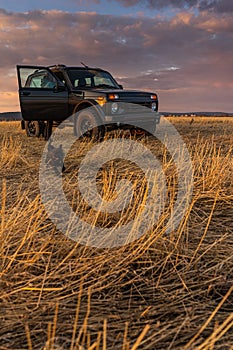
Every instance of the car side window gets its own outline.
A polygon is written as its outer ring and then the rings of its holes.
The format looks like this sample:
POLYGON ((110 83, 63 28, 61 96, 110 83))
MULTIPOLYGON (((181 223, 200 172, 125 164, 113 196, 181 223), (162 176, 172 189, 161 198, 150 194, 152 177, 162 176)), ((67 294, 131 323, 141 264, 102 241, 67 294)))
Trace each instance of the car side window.
POLYGON ((41 81, 40 77, 34 77, 36 78, 32 78, 29 84, 29 87, 40 88, 41 86, 41 81))
POLYGON ((52 89, 56 87, 56 79, 48 72, 43 72, 41 73, 37 73, 33 76, 31 76, 28 82, 27 86, 33 88, 52 89))

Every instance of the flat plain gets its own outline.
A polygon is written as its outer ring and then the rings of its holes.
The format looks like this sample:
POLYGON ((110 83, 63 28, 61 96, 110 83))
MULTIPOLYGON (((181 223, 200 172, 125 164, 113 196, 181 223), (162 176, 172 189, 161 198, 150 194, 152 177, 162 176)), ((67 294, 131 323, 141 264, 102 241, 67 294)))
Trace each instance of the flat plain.
MULTIPOLYGON (((185 142, 191 157, 194 174, 193 197, 179 226, 168 235, 164 231, 164 225, 170 213, 169 204, 154 227, 146 232, 141 238, 129 244, 113 249, 99 249, 79 244, 62 234, 49 219, 43 205, 39 189, 39 167, 45 141, 41 139, 27 138, 19 122, 0 122, 1 210, 0 247, 0 350, 50 350, 73 349, 104 350, 110 349, 181 350, 233 350, 233 136, 233 117, 195 117, 191 124, 190 118, 181 117, 169 118, 185 142)), ((77 168, 85 152, 92 147, 93 141, 83 139, 74 150, 70 151, 65 161, 64 190, 73 208, 88 221, 93 219, 99 225, 108 227, 122 219, 122 225, 136 216, 136 206, 125 213, 108 216, 92 212, 77 192, 77 168)), ((115 195, 112 187, 118 179, 117 171, 123 178, 131 176, 136 188, 145 188, 142 173, 131 164, 113 162, 106 165, 99 176, 99 187, 102 194, 108 199, 115 195)), ((172 203, 175 199, 177 180, 173 162, 162 145, 152 139, 141 136, 138 142, 145 144, 159 157, 166 175, 168 187, 168 197, 172 203)), ((135 197, 134 206, 143 204, 146 189, 141 198, 135 197)))

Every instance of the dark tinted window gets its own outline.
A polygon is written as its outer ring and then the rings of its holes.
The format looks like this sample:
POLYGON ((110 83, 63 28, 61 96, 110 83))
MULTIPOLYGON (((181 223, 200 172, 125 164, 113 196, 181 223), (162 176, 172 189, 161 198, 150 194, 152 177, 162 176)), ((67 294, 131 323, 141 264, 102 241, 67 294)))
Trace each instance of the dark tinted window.
POLYGON ((80 88, 84 87, 109 88, 119 89, 119 87, 115 80, 113 78, 108 72, 91 69, 90 70, 86 69, 69 69, 68 68, 67 73, 71 82, 74 87, 80 87, 80 88))

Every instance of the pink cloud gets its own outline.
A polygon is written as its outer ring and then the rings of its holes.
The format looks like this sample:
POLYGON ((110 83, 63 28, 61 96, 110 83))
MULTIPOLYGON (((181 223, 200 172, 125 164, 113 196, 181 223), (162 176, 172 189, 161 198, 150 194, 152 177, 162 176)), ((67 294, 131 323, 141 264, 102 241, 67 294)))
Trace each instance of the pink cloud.
POLYGON ((161 98, 161 108, 195 110, 199 108, 201 100, 207 109, 222 109, 221 101, 224 101, 226 111, 232 111, 232 98, 233 92, 231 83, 233 46, 232 31, 232 15, 217 15, 202 12, 198 17, 186 12, 181 12, 171 19, 158 17, 154 18, 141 17, 137 18, 122 16, 100 15, 96 13, 69 13, 55 10, 51 11, 34 11, 26 13, 10 13, 0 10, 0 39, 1 69, 0 90, 4 97, 0 102, 0 110, 6 111, 18 105, 17 96, 17 86, 15 64, 32 64, 47 65, 59 63, 79 65, 81 60, 89 65, 102 67, 111 71, 116 76, 126 77, 121 80, 125 87, 155 91, 159 91, 161 98), (218 90, 218 98, 214 98, 215 94, 214 88, 218 90), (11 99, 6 97, 6 92, 11 92, 11 99), (11 101, 7 107, 7 102, 11 101))

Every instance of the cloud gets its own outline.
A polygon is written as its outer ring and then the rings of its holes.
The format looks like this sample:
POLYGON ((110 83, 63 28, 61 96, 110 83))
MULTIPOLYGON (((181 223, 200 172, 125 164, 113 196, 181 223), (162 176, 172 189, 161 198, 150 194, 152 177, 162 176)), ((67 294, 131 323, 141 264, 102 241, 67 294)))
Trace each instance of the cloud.
POLYGON ((80 5, 92 3, 100 4, 100 0, 71 0, 71 1, 76 3, 80 5))
POLYGON ((163 110, 167 108, 176 110, 182 106, 183 110, 198 109, 201 102, 210 109, 218 109, 221 100, 229 102, 225 106, 225 110, 232 110, 232 99, 233 89, 231 80, 233 47, 231 15, 222 15, 204 12, 198 16, 182 11, 177 14, 171 19, 163 18, 159 16, 155 18, 102 15, 95 13, 69 13, 55 10, 49 11, 34 11, 26 13, 10 13, 0 10, 0 45, 1 65, 0 72, 1 76, 0 85, 1 93, 12 93, 14 98, 17 87, 15 64, 49 65, 59 63, 79 65, 81 60, 91 66, 96 66, 104 68, 112 72, 126 88, 143 89, 151 91, 158 91, 161 96, 161 106, 163 110), (175 101, 172 96, 177 96, 175 101))
MULTIPOLYGON (((160 10, 168 8, 179 10, 185 9, 188 10, 195 9, 201 11, 211 11, 219 13, 233 13, 233 2, 230 0, 109 0, 113 3, 117 3, 120 5, 128 8, 136 6, 143 8, 155 9, 160 10)), ((101 2, 101 0, 68 0, 69 2, 74 3, 78 5, 87 5, 97 4, 101 6, 105 6, 101 2)))
POLYGON ((200 10, 207 10, 216 12, 221 13, 232 13, 233 11, 233 2, 228 0, 202 0, 200 3, 200 7, 199 5, 200 10))
POLYGON ((186 5, 190 7, 190 6, 194 6, 197 5, 198 1, 199 0, 174 0, 176 1, 170 0, 115 0, 117 1, 123 5, 123 6, 128 7, 137 5, 144 6, 151 8, 159 8, 157 9, 163 8, 169 6, 180 8, 185 6, 186 5))
POLYGON ((126 7, 129 7, 137 5, 144 7, 150 8, 161 9, 169 7, 180 9, 184 8, 188 9, 193 8, 199 9, 200 11, 207 10, 222 13, 228 13, 233 12, 233 2, 228 0, 114 0, 126 7))

